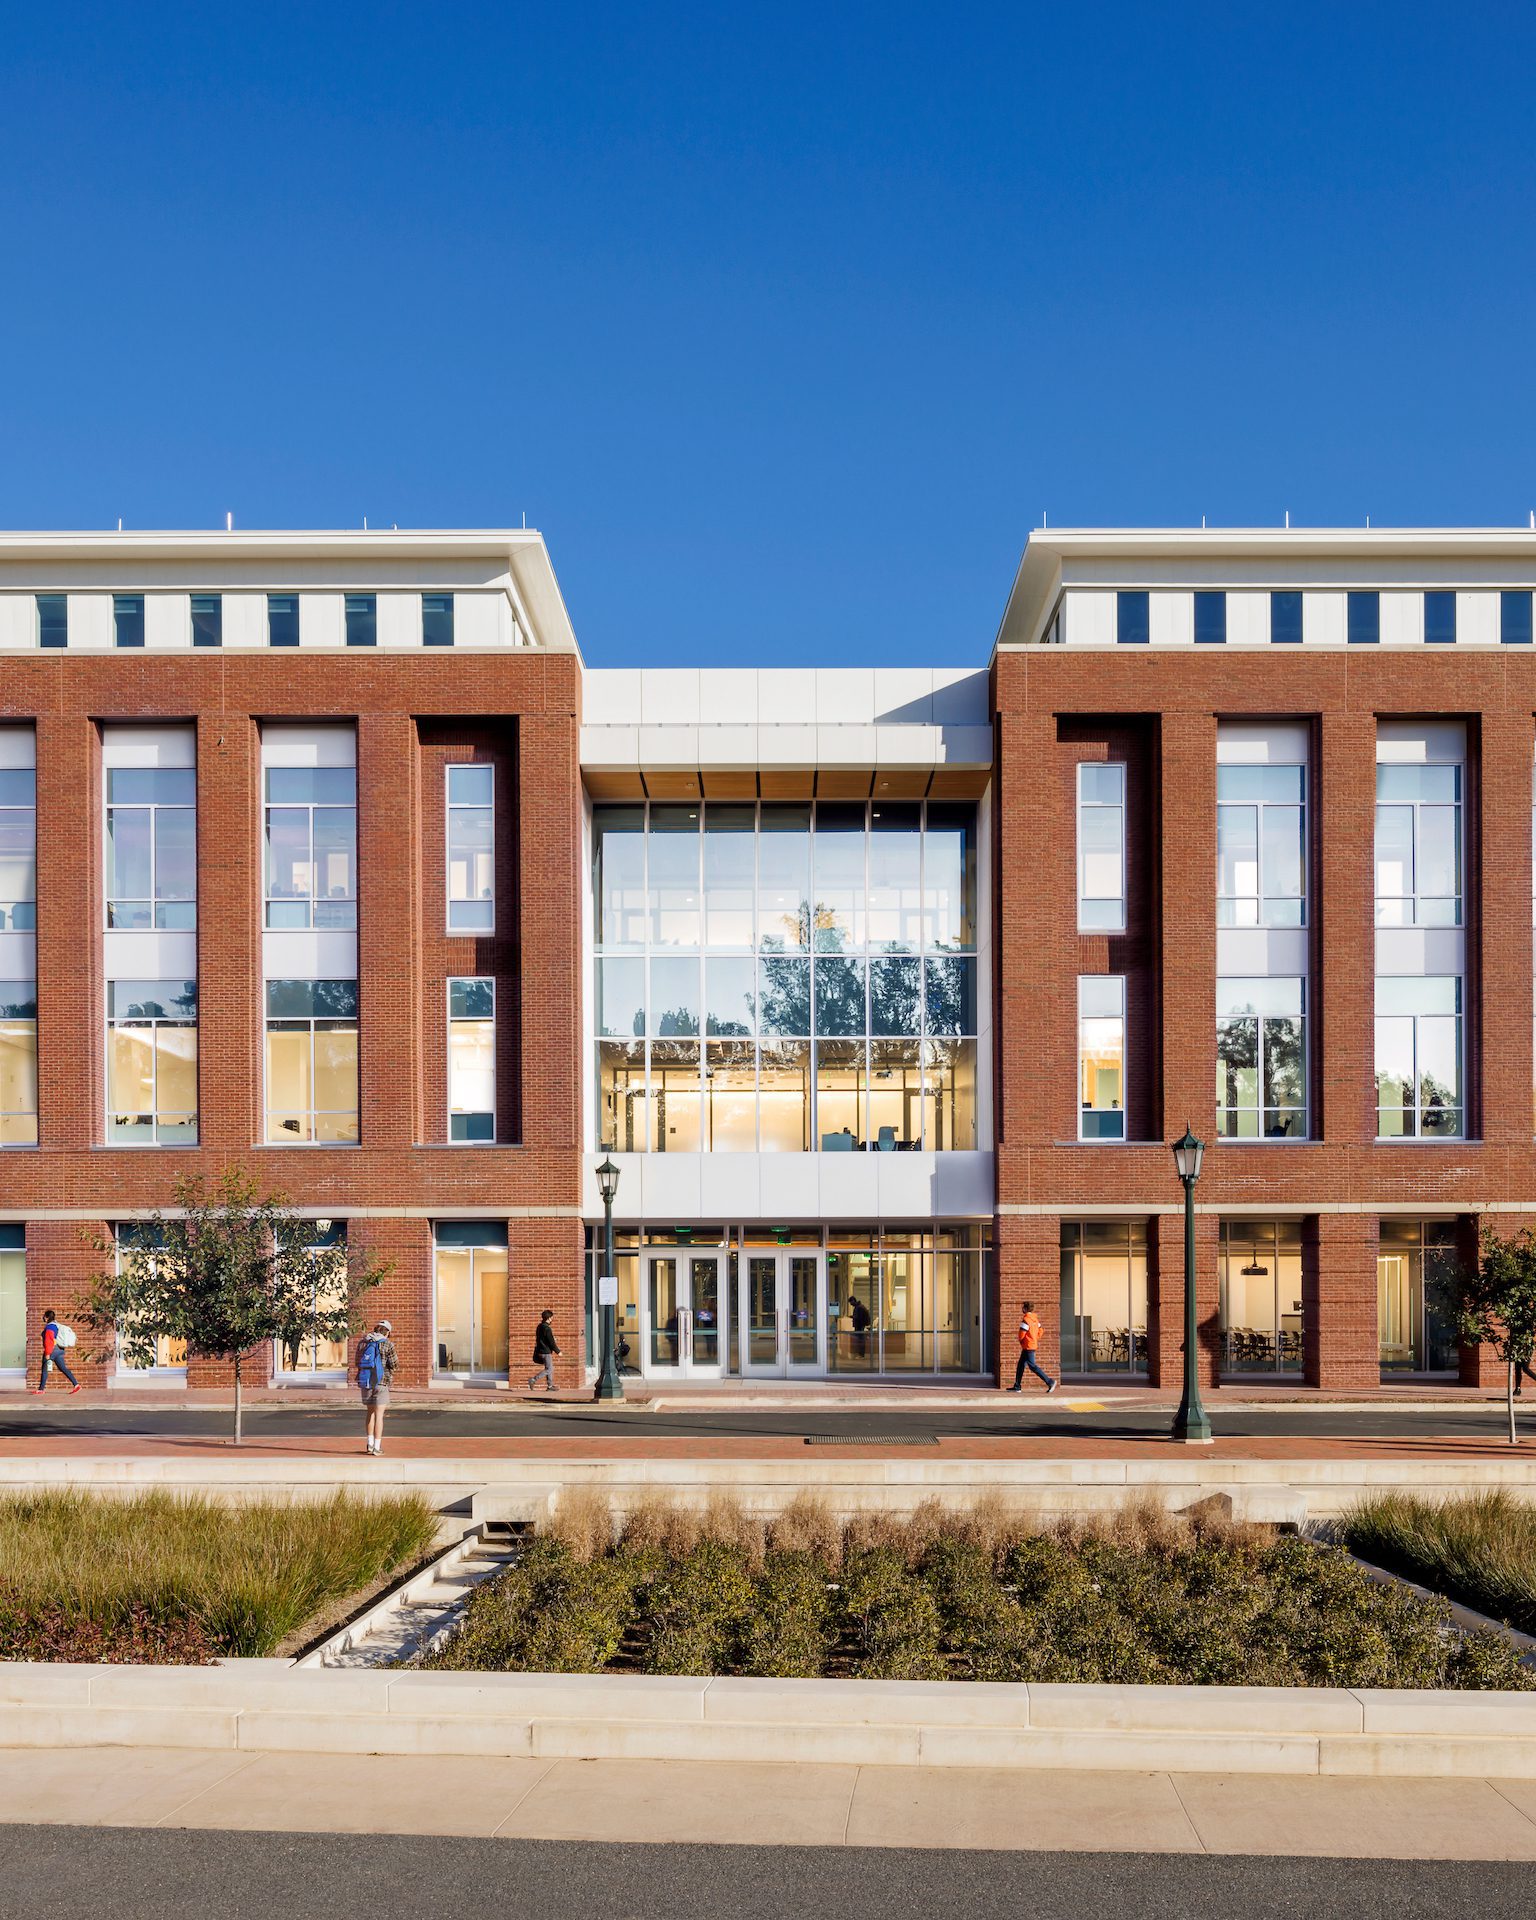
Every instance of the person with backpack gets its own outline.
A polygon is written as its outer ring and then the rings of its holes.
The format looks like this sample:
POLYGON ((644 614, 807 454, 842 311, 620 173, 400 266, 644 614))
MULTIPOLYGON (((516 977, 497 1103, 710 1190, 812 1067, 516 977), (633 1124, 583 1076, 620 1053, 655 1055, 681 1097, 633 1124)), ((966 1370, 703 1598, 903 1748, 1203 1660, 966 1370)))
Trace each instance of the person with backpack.
POLYGON ((51 1369, 57 1369, 70 1383, 71 1393, 82 1391, 65 1358, 67 1351, 77 1343, 73 1328, 58 1322, 54 1311, 50 1309, 44 1313, 42 1332, 42 1356, 39 1386, 34 1391, 37 1395, 46 1392, 51 1369))
POLYGON ((1031 1301, 1024 1301, 1018 1330, 1019 1354, 1014 1383, 1010 1391, 1021 1392, 1024 1373, 1028 1369, 1046 1383, 1047 1397, 1055 1392, 1058 1382, 1044 1371, 1038 1360, 1038 1349, 1042 1326, 1031 1301))
POLYGON ((367 1412, 367 1451, 373 1456, 381 1453, 385 1413, 389 1402, 391 1377, 397 1363, 397 1353, 391 1338, 392 1326, 388 1319, 380 1319, 372 1332, 364 1336, 359 1346, 357 1364, 357 1378, 363 1404, 367 1412))
POLYGON ((542 1374, 549 1392, 555 1391, 553 1361, 560 1351, 553 1332, 553 1310, 545 1309, 542 1313, 535 1331, 532 1357, 534 1366, 537 1370, 528 1381, 529 1392, 536 1390, 537 1383, 542 1374))

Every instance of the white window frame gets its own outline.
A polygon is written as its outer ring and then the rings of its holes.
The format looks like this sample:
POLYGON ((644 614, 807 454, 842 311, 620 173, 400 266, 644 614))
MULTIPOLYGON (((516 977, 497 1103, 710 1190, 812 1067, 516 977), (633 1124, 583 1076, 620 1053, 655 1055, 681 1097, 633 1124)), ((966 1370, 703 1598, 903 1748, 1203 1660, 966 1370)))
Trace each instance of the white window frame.
POLYGON ((495 977, 487 975, 454 975, 445 980, 445 1002, 447 1018, 446 1088, 449 1143, 455 1146, 476 1148, 497 1145, 497 1091, 496 1054, 497 998, 495 977), (491 997, 491 1104, 489 1110, 492 1131, 487 1139, 455 1139, 452 1130, 455 1113, 471 1114, 485 1110, 477 1108, 455 1108, 453 1096, 453 1032, 456 1025, 478 1025, 483 1023, 477 1018, 456 1019, 452 1010, 453 986, 464 981, 481 982, 490 987, 491 997))
MULTIPOLYGON (((0 981, 0 1009, 11 1004, 23 1004, 29 999, 34 1009, 31 1016, 12 1016, 0 1010, 0 1023, 17 1026, 28 1025, 32 1029, 34 1076, 39 1072, 39 1023, 36 1010, 37 982, 33 981, 0 981), (17 993, 17 988, 29 988, 31 993, 17 993)), ((31 1112, 6 1110, 5 1119, 32 1120, 33 1138, 29 1141, 0 1141, 0 1153, 36 1151, 40 1144, 40 1083, 37 1088, 37 1104, 31 1112)))
POLYGON ((190 1018, 114 1015, 111 1009, 112 988, 120 983, 110 981, 106 997, 108 1009, 105 1032, 105 1078, 107 1146, 134 1151, 154 1149, 170 1151, 199 1147, 200 1141, 201 1105, 201 1060, 199 1055, 196 1068, 198 1103, 193 1115, 194 1134, 191 1139, 178 1138, 162 1139, 159 1135, 160 1106, 158 1080, 158 1032, 160 1028, 189 1028, 200 1038, 200 1009, 190 1018), (111 1101, 114 1034, 120 1027, 151 1032, 152 1092, 152 1138, 136 1140, 115 1138, 111 1133, 114 1111, 111 1101))
POLYGON ((1377 786, 1383 769, 1447 767, 1457 775, 1455 802, 1415 799, 1375 799, 1373 818, 1373 897, 1376 928, 1464 928, 1466 924, 1466 793, 1465 762, 1460 760, 1430 759, 1418 762, 1377 761, 1377 786), (1454 806, 1458 889, 1454 896, 1425 893, 1420 891, 1421 843, 1420 815, 1425 807, 1441 808, 1454 806), (1377 817, 1383 807, 1410 809, 1412 814, 1411 891, 1401 895, 1382 895, 1377 884, 1377 817), (1420 916, 1420 900, 1442 900, 1453 896, 1456 914, 1452 921, 1426 920, 1420 916), (1407 904, 1411 917, 1397 921, 1382 921, 1381 910, 1384 899, 1407 904))
POLYGON ((107 764, 102 768, 103 840, 102 884, 103 890, 103 929, 110 932, 196 932, 198 908, 198 814, 195 766, 152 766, 107 764), (140 900, 140 896, 114 896, 109 887, 109 822, 116 810, 146 811, 149 815, 150 892, 144 902, 149 908, 149 927, 113 925, 112 906, 140 900), (159 878, 157 833, 158 817, 161 813, 182 812, 191 814, 193 827, 193 891, 189 901, 162 901, 158 893, 159 878), (193 782, 192 802, 121 800, 112 799, 112 778, 115 773, 191 773, 193 782), (162 927, 157 924, 157 909, 162 905, 191 907, 191 921, 187 927, 162 927))
POLYGON ((496 769, 493 763, 481 761, 448 762, 444 770, 444 826, 445 930, 451 936, 461 938, 494 937, 497 922, 496 857, 496 769), (453 851, 452 836, 453 815, 458 811, 486 811, 490 812, 491 826, 490 862, 491 882, 490 906, 491 916, 489 926, 463 927, 453 925, 454 905, 484 905, 473 897, 457 901, 451 892, 453 851), (491 796, 488 810, 480 803, 455 802, 452 797, 453 773, 461 767, 473 767, 489 774, 491 783, 491 796))
POLYGON ((1378 1144, 1434 1147, 1465 1146, 1469 1141, 1466 1045, 1466 999, 1464 979, 1458 974, 1413 976, 1376 976, 1378 991, 1385 980, 1398 984, 1407 982, 1452 981, 1456 989, 1455 1013, 1423 1011, 1383 1013, 1373 1007, 1373 1098, 1378 1130, 1375 1137, 1378 1144), (1380 1133, 1382 1103, 1377 1082, 1380 1070, 1375 1047, 1375 1024, 1382 1019, 1406 1020, 1412 1022, 1413 1074, 1415 1131, 1409 1136, 1380 1133), (1455 1132, 1425 1132, 1419 1023, 1424 1019, 1453 1019, 1456 1024, 1456 1055, 1459 1125, 1455 1132))
MULTIPOLYGON (((271 1137, 270 1123, 273 1112, 296 1111, 288 1108, 274 1110, 270 1104, 270 1057, 267 1043, 275 1026, 287 1029, 307 1026, 310 1052, 310 1086, 314 1085, 314 1039, 317 1026, 335 1027, 341 1023, 336 1016, 312 1014, 308 1016, 271 1015, 267 1009, 267 993, 272 981, 264 978, 262 985, 262 1083, 261 1146, 285 1150, 356 1151, 361 1145, 361 1003, 351 1018, 357 1041, 358 1090, 356 1107, 357 1137, 351 1140, 275 1139, 271 1137)), ((306 1110, 312 1125, 318 1114, 341 1112, 337 1109, 320 1109, 313 1106, 306 1110)))
MULTIPOLYGON (((343 1341, 344 1355, 340 1367, 286 1367, 281 1339, 273 1342, 273 1379, 294 1383, 316 1382, 327 1385, 346 1384, 350 1377, 350 1341, 343 1341)), ((321 1260, 339 1256, 344 1268, 348 1253, 344 1227, 339 1237, 328 1243, 316 1243, 305 1249, 310 1261, 312 1279, 311 1298, 318 1294, 318 1284, 313 1277, 321 1260)))
POLYGON ((262 768, 261 869, 263 928, 267 933, 356 931, 360 886, 358 781, 356 765, 291 767, 283 763, 265 763, 262 768), (353 782, 352 815, 352 866, 353 892, 346 902, 352 909, 350 922, 316 926, 315 905, 327 903, 316 894, 318 876, 315 855, 314 815, 317 810, 342 811, 344 803, 329 801, 272 801, 269 796, 270 777, 275 772, 351 772, 353 782), (270 846, 271 816, 274 811, 305 812, 308 826, 308 862, 312 890, 306 900, 271 895, 270 846), (274 905, 291 908, 303 905, 307 916, 304 928, 274 927, 270 913, 274 905))
POLYGON ((1128 1142, 1128 1107, 1129 1073, 1126 1001, 1126 977, 1122 975, 1079 975, 1078 980, 1077 1053, 1077 1138, 1082 1142, 1097 1145, 1122 1145, 1128 1142), (1086 1117, 1089 1111, 1083 1100, 1083 1084, 1085 1056, 1084 1031, 1086 1019, 1108 1019, 1116 1017, 1120 1023, 1121 1098, 1119 1110, 1122 1127, 1118 1135, 1091 1133, 1086 1130, 1086 1117), (1085 1014, 1083 1006, 1085 985, 1117 985, 1119 1001, 1119 1015, 1085 1014))
POLYGON ((36 923, 37 888, 36 883, 37 838, 36 765, 17 766, 0 764, 0 770, 7 774, 27 774, 31 780, 32 794, 30 801, 0 801, 0 815, 31 814, 31 848, 32 894, 26 899, 0 901, 0 906, 9 911, 0 912, 0 931, 35 933, 36 923), (16 908, 31 908, 25 924, 18 924, 16 908))
MULTIPOLYGON (((185 1386, 187 1381, 187 1362, 165 1364, 158 1362, 148 1367, 134 1367, 124 1359, 120 1344, 114 1336, 113 1373, 110 1384, 115 1387, 163 1386, 168 1384, 185 1386)), ((123 1236, 132 1223, 119 1223, 113 1227, 113 1248, 115 1268, 120 1274, 124 1255, 123 1236)), ((155 1249, 139 1251, 138 1257, 153 1260, 158 1257, 155 1249)))
MULTIPOLYGON (((1267 977, 1233 976, 1251 980, 1256 986, 1282 984, 1294 980, 1300 989, 1300 1011, 1298 1015, 1260 1011, 1250 1014, 1223 1014, 1219 1009, 1220 986, 1231 983, 1217 980, 1218 1000, 1215 1061, 1218 1071, 1217 1138, 1220 1145, 1284 1147, 1307 1144, 1311 1141, 1310 1074, 1311 1017, 1309 979, 1307 975, 1280 975, 1267 977), (1301 1025, 1301 1131, 1295 1135, 1269 1135, 1263 1131, 1265 1070, 1267 1049, 1266 1026, 1271 1020, 1286 1020, 1298 1018, 1301 1025), (1259 1130, 1258 1134, 1221 1133, 1220 1114, 1228 1105, 1220 1096, 1220 1065, 1219 1038, 1222 1027, 1229 1022, 1251 1018, 1257 1022, 1255 1073, 1259 1130)), ((1250 1109, 1234 1108, 1239 1114, 1250 1109)))
POLYGON ((1076 810, 1075 817, 1077 916, 1078 932, 1088 934, 1124 934, 1128 921, 1127 884, 1127 767, 1125 761, 1079 761, 1076 774, 1076 810), (1119 816, 1119 860, 1120 876, 1118 896, 1087 895, 1084 889, 1084 862, 1085 850, 1083 828, 1086 811, 1091 808, 1094 812, 1115 810, 1119 816), (1092 767, 1096 771, 1115 769, 1120 777, 1120 798, 1118 806, 1099 801, 1087 801, 1084 796, 1084 769, 1092 767), (1117 924, 1089 925, 1084 920, 1085 903, 1107 903, 1117 898, 1120 911, 1117 924))
POLYGON ((1307 763, 1298 761, 1263 762, 1226 761, 1217 763, 1218 856, 1217 876, 1218 925, 1223 927, 1250 928, 1306 928, 1309 923, 1309 868, 1310 798, 1307 763), (1220 814, 1223 807, 1252 809, 1256 817, 1255 871, 1257 887, 1256 895, 1223 892, 1220 858, 1220 814), (1266 885, 1265 862, 1265 817, 1267 811, 1289 811, 1298 804, 1301 816, 1300 872, 1301 892, 1296 896, 1270 892, 1266 885), (1297 771, 1300 775, 1300 802, 1257 800, 1221 800, 1221 776, 1228 771, 1238 772, 1297 771), (1252 922, 1220 919, 1221 901, 1245 901, 1255 898, 1258 918, 1252 922), (1292 899, 1299 901, 1300 917, 1298 921, 1272 922, 1265 910, 1270 899, 1292 899))

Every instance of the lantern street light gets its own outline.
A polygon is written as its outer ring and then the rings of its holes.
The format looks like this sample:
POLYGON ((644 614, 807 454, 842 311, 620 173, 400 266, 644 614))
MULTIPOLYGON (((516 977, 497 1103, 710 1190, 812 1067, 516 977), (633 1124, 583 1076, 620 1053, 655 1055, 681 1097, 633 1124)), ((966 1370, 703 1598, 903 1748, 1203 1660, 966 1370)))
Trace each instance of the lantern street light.
POLYGON ((598 1295, 602 1349, 602 1361, 594 1395, 597 1401, 623 1400, 625 1395, 616 1357, 616 1317, 617 1287, 614 1254, 613 1207, 620 1176, 620 1169, 609 1157, 594 1170, 604 1209, 603 1261, 598 1280, 598 1295))
POLYGON ((1211 1444, 1212 1438, 1210 1423, 1200 1398, 1198 1376, 1198 1337, 1196 1299, 1196 1261, 1193 1189, 1201 1171, 1203 1145, 1187 1124, 1185 1135, 1172 1146, 1177 1173, 1184 1187, 1185 1207, 1185 1316, 1183 1392, 1173 1425, 1172 1438, 1188 1444, 1211 1444))

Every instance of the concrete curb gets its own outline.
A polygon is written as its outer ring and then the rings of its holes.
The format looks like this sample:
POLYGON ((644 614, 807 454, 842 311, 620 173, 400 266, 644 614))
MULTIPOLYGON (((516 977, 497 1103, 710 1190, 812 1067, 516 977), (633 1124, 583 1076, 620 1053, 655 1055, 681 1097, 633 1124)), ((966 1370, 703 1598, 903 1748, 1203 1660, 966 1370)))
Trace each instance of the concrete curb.
POLYGON ((11 1663, 0 1665, 0 1747, 146 1746, 235 1751, 822 1762, 864 1765, 966 1766, 1465 1778, 1536 1779, 1536 1694, 1465 1692, 679 1678, 275 1668, 265 1664, 187 1668, 11 1663))

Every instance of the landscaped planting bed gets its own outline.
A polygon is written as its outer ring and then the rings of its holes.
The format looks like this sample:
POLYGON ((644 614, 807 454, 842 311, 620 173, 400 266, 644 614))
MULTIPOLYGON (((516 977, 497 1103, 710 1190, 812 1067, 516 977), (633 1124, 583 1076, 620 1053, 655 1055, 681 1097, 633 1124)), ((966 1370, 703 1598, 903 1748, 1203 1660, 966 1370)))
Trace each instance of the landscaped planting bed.
POLYGON ((1532 1635, 1536 1635, 1536 1507, 1500 1491, 1442 1501, 1386 1493, 1364 1499, 1344 1517, 1343 1533, 1351 1549, 1360 1556, 1532 1635))
POLYGON ((370 1500, 341 1496, 321 1502, 228 1502, 156 1491, 125 1499, 63 1491, 0 1496, 0 1660, 205 1663, 221 1656, 268 1656, 318 1615, 422 1559, 436 1539, 437 1516, 418 1495, 370 1500))
POLYGON ((1060 1682, 1534 1689, 1536 1681, 1501 1635, 1456 1633, 1445 1604, 1373 1580, 1342 1551, 1265 1529, 1145 1507, 1045 1530, 1003 1510, 948 1512, 931 1503, 906 1520, 876 1513, 841 1524, 814 1501, 800 1500, 767 1526, 724 1504, 702 1514, 663 1505, 635 1512, 615 1537, 605 1505, 571 1502, 516 1566, 472 1595, 459 1628, 424 1664, 434 1669, 1060 1682))

